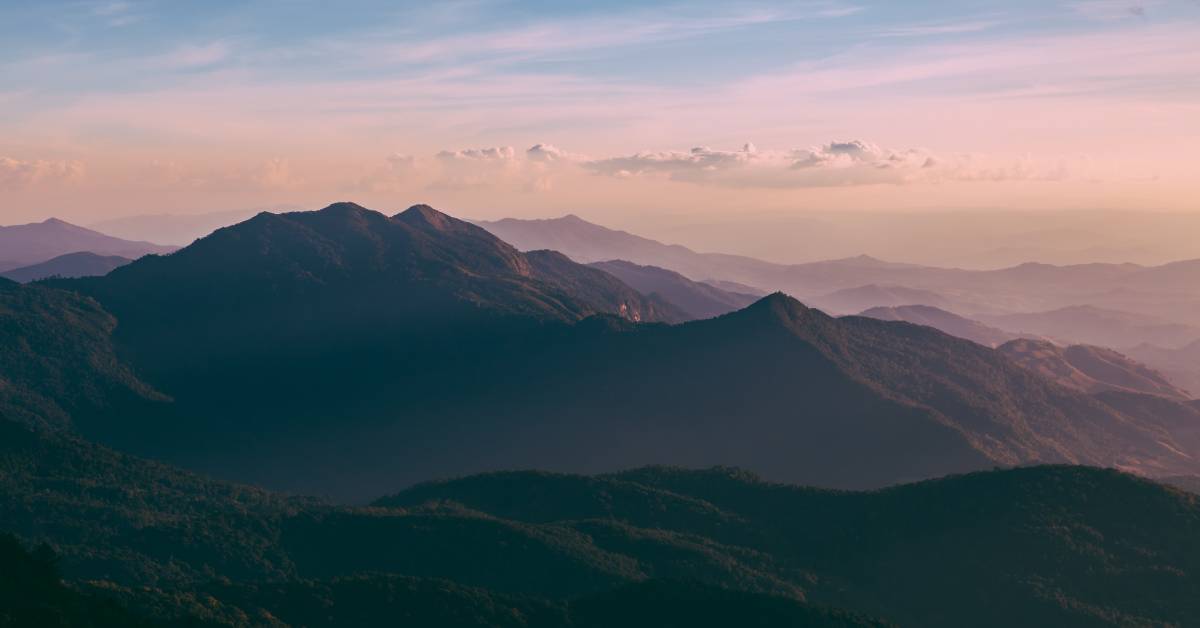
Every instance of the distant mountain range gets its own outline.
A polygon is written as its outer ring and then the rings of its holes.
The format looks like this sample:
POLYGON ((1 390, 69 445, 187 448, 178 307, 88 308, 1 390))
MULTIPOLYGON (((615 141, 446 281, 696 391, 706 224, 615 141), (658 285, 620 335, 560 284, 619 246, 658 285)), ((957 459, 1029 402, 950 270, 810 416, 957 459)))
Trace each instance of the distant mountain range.
POLYGON ((1083 305, 1064 308, 1051 311, 995 315, 979 314, 974 317, 985 323, 1018 333, 1048 337, 1067 342, 1119 347, 1131 347, 1141 344, 1150 344, 1169 347, 1175 347, 1200 339, 1200 327, 1175 323, 1150 316, 1083 305))
POLYGON ((69 253, 88 252, 102 256, 116 256, 133 259, 152 253, 160 254, 172 252, 176 247, 159 245, 146 242, 124 240, 80 227, 53 218, 39 223, 10 226, 0 226, 0 272, 42 263, 69 253))
POLYGON ((620 260, 591 263, 590 265, 615 276, 645 295, 657 295, 686 313, 690 319, 711 318, 743 308, 758 300, 760 295, 732 292, 710 284, 692 281, 676 272, 653 266, 643 266, 620 260))
POLYGON ((938 308, 926 305, 903 305, 891 307, 874 307, 861 312, 860 316, 889 321, 901 321, 931 327, 953 336, 966 339, 985 346, 995 348, 1020 336, 938 308))
POLYGON ((951 307, 950 301, 937 293, 925 290, 907 288, 902 286, 882 286, 872 284, 855 288, 845 289, 811 299, 810 304, 832 314, 851 314, 875 307, 888 307, 922 305, 943 308, 951 307))
POLYGON ((103 256, 88 252, 80 252, 62 255, 40 263, 0 273, 0 277, 23 283, 54 277, 70 278, 103 275, 132 261, 128 258, 117 256, 103 256))
POLYGON ((394 485, 440 476, 520 466, 591 472, 650 463, 747 465, 774 479, 850 488, 871 487, 1000 465, 1064 462, 1114 466, 1152 475, 1197 473, 1198 436, 1178 425, 1198 409, 1180 403, 1169 422, 1140 404, 1110 405, 1101 398, 1064 388, 983 347, 924 327, 853 317, 836 320, 779 293, 723 317, 672 326, 636 323, 685 319, 671 303, 642 295, 612 275, 549 252, 523 254, 485 231, 420 205, 391 218, 348 203, 315 212, 261 216, 215 233, 170 256, 144 258, 100 277, 47 282, 92 297, 121 321, 113 336, 119 356, 170 402, 133 400, 103 415, 71 419, 84 434, 118 447, 232 479, 356 501, 394 485))
POLYGON ((769 483, 747 472, 726 468, 703 470, 651 467, 597 477, 514 471, 422 484, 377 500, 368 508, 347 508, 220 482, 123 454, 59 433, 34 432, 0 419, 0 525, 29 545, 50 544, 34 553, 0 536, 0 594, 7 617, 85 617, 91 625, 364 626, 383 616, 419 625, 569 628, 754 625, 811 627, 910 626, 949 627, 1191 625, 1197 621, 1200 513, 1194 496, 1116 471, 1076 467, 1043 467, 976 473, 867 493, 834 492, 769 483), (72 587, 59 587, 55 570, 60 570, 72 587))
MULTIPOLYGON (((1151 267, 1128 264, 1085 264, 1068 266, 1028 263, 999 270, 969 270, 891 263, 865 256, 803 264, 776 264, 741 256, 695 252, 682 246, 665 244, 620 231, 607 229, 573 216, 546 220, 505 220, 478 223, 522 250, 553 248, 582 263, 617 259, 674 270, 695 281, 719 280, 736 282, 766 290, 780 290, 815 304, 832 293, 844 290, 870 291, 870 286, 897 287, 925 293, 920 303, 897 303, 896 294, 877 289, 875 299, 857 300, 844 306, 847 313, 872 307, 914 304, 952 306, 959 314, 970 315, 1047 311, 1076 306, 1088 306, 1161 319, 1192 327, 1200 327, 1200 259, 1151 267)), ((1098 345, 1094 338, 1070 338, 1074 341, 1098 345)))

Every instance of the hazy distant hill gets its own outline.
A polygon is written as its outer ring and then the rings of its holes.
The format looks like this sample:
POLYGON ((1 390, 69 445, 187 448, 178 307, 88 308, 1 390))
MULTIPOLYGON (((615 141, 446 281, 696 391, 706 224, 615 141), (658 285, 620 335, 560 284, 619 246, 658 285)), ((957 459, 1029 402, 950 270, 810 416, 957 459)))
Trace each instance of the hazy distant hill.
POLYGON ((1149 316, 1088 306, 1074 306, 1051 311, 1001 315, 980 314, 974 317, 982 322, 1015 332, 1049 337, 1062 341, 1113 347, 1130 347, 1145 343, 1171 347, 1176 347, 1200 338, 1200 328, 1171 322, 1149 316))
POLYGON ((133 260, 119 256, 103 256, 88 252, 79 252, 62 255, 40 263, 0 273, 0 277, 23 283, 51 277, 62 277, 67 278, 102 275, 133 260))
POLYGON ((1085 345, 1058 346, 1047 341, 1028 339, 1017 339, 1001 345, 998 350, 1018 363, 1065 386, 1091 393, 1106 391, 1120 391, 1151 394, 1181 400, 1191 399, 1189 394, 1174 385, 1164 375, 1113 350, 1085 345))
POLYGON ((133 259, 152 253, 170 253, 175 247, 120 239, 51 218, 40 223, 10 226, 0 226, 0 272, 40 263, 68 253, 89 252, 103 256, 118 256, 133 259))
MULTIPOLYGON (((420 485, 362 508, 345 508, 218 482, 58 434, 34 433, 0 419, 0 528, 15 532, 26 544, 50 543, 62 558, 58 566, 94 610, 111 597, 163 625, 363 626, 385 616, 435 626, 784 626, 840 626, 1189 625, 1200 619, 1200 586, 1190 575, 1200 568, 1200 513, 1194 496, 1113 471, 1061 466, 986 472, 866 493, 835 492, 767 483, 747 472, 724 468, 698 471, 654 467, 594 477, 527 472, 499 473, 420 485)), ((67 610, 81 600, 44 582, 52 596, 42 610, 67 610)), ((12 593, 10 580, 0 575, 0 597, 12 593)), ((35 579, 24 578, 26 602, 35 579)))
MULTIPOLYGON (((695 252, 684 247, 664 244, 621 231, 607 229, 573 216, 548 220, 507 220, 479 223, 521 249, 552 248, 582 262, 618 259, 671 269, 697 281, 718 280, 735 282, 768 290, 781 290, 813 303, 832 292, 872 285, 902 287, 909 290, 931 292, 953 301, 955 309, 967 314, 984 313, 1042 312, 1066 307, 1088 305, 1104 309, 1124 311, 1200 327, 1200 262, 1181 262, 1154 267, 1125 264, 1083 264, 1064 266, 1028 262, 1000 270, 970 270, 891 263, 865 256, 802 264, 776 264, 742 256, 695 252)), ((1075 341, 1106 345, 1089 338, 1075 341)))
POLYGON ((727 291, 707 283, 695 282, 673 271, 653 266, 643 266, 620 260, 597 262, 589 265, 609 273, 646 295, 656 294, 687 313, 689 319, 709 318, 740 309, 760 298, 754 295, 727 291))
POLYGON ((891 321, 902 321, 934 328, 953 336, 966 339, 988 347, 995 347, 1018 337, 1017 335, 941 309, 925 305, 904 305, 893 307, 875 307, 861 312, 859 316, 891 321))
POLYGON ((1170 379, 1188 391, 1194 396, 1200 396, 1200 340, 1176 349, 1167 349, 1145 344, 1130 348, 1126 350, 1129 355, 1150 365, 1166 374, 1170 379))
POLYGON ((908 288, 901 286, 891 286, 871 284, 854 288, 845 289, 811 299, 810 304, 832 314, 851 314, 875 307, 888 307, 921 305, 945 308, 950 306, 950 300, 932 291, 908 288))

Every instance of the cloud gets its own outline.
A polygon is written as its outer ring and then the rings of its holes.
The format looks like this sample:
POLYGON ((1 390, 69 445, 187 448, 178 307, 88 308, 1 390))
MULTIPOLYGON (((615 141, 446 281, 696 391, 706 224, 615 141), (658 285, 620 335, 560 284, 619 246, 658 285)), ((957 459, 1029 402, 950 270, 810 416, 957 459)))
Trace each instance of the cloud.
POLYGON ((0 189, 7 190, 15 190, 41 183, 61 183, 79 178, 83 173, 83 164, 77 161, 63 160, 22 160, 9 157, 0 157, 0 189))
POLYGON ((201 45, 190 44, 180 46, 150 61, 151 67, 172 70, 183 70, 205 68, 215 65, 229 58, 232 52, 232 48, 228 43, 221 41, 216 41, 201 45))
POLYGON ((580 161, 586 159, 584 156, 568 152, 550 144, 543 144, 539 143, 526 150, 526 157, 529 161, 541 163, 572 162, 580 161))
POLYGON ((459 190, 497 186, 515 188, 528 192, 544 192, 553 189, 556 177, 586 158, 569 152, 547 143, 539 143, 521 152, 510 146, 445 150, 434 155, 440 167, 440 174, 429 186, 434 189, 459 190))
POLYGON ((582 166, 592 173, 620 178, 657 177, 675 181, 731 187, 779 188, 833 187, 924 182, 1035 179, 1055 179, 1066 176, 1062 164, 1046 167, 1029 159, 1013 164, 967 155, 939 156, 920 148, 890 149, 860 140, 831 142, 810 148, 781 151, 760 151, 751 143, 736 151, 699 147, 686 151, 641 152, 633 155, 584 162, 582 166))

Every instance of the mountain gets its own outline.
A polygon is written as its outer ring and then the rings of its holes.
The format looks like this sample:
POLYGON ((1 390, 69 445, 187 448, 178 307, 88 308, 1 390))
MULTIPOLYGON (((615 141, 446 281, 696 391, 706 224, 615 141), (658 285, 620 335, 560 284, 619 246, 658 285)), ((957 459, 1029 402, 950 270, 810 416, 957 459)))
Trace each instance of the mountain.
POLYGON ((729 281, 762 290, 781 290, 805 296, 822 294, 833 290, 858 286, 891 276, 894 272, 921 268, 912 265, 891 263, 864 256, 807 264, 789 265, 777 264, 743 256, 714 253, 698 253, 680 245, 669 245, 622 231, 609 229, 586 221, 573 214, 558 219, 479 221, 480 225, 521 250, 549 248, 562 252, 576 261, 591 263, 617 259, 672 270, 696 281, 729 281))
MULTIPOLYGON (((511 471, 422 484, 377 500, 368 508, 350 508, 218 482, 94 445, 66 434, 34 432, 0 419, 0 529, 11 530, 26 547, 45 543, 54 549, 65 582, 91 605, 130 611, 163 625, 369 626, 384 617, 423 626, 727 626, 733 616, 741 626, 835 626, 1190 625, 1200 619, 1195 571, 1200 568, 1200 506, 1194 496, 1116 471, 1058 466, 982 472, 871 492, 829 491, 770 483, 736 469, 687 470, 654 466, 597 477, 511 471)), ((68 609, 77 601, 49 599, 49 608, 68 609)), ((14 584, 0 576, 0 596, 14 584)))
POLYGON ((945 308, 950 306, 950 300, 932 291, 907 288, 902 286, 884 286, 871 284, 864 286, 836 291, 810 300, 811 305, 833 314, 844 314, 855 313, 875 307, 889 307, 919 305, 945 308))
POLYGON ((1123 411, 1034 375, 990 350, 927 328, 857 317, 834 319, 778 293, 723 317, 671 326, 633 323, 637 311, 655 313, 654 304, 611 292, 625 285, 600 270, 578 266, 553 253, 523 255, 484 231, 422 207, 391 218, 355 207, 336 207, 320 212, 259 217, 214 234, 169 257, 143 259, 102 277, 55 282, 92 296, 121 320, 113 338, 138 374, 174 401, 151 412, 132 408, 115 419, 75 421, 82 433, 110 445, 222 477, 356 502, 393 485, 435 477, 521 466, 590 473, 650 463, 746 465, 774 479, 848 488, 872 487, 1001 465, 1062 462, 1115 466, 1151 475, 1194 473, 1197 434, 1135 406, 1123 411), (621 312, 620 304, 634 304, 620 316, 585 316, 595 311, 621 312))
POLYGON ((1048 337, 1068 342, 1114 347, 1127 347, 1145 343, 1171 347, 1175 347, 1200 338, 1200 328, 1168 321, 1140 314, 1105 309, 1088 305, 1081 305, 1044 312, 998 315, 981 314, 974 317, 982 322, 1015 332, 1048 337))
POLYGON ((65 254, 85 251, 102 256, 118 256, 133 259, 149 254, 163 254, 173 252, 176 247, 158 245, 145 242, 124 240, 70 224, 60 220, 51 218, 40 223, 9 226, 0 226, 0 272, 44 262, 65 254))
POLYGON ((934 328, 952 336, 963 338, 988 347, 996 347, 1016 338, 1017 335, 992 327, 971 319, 934 307, 923 305, 905 305, 892 307, 875 307, 862 312, 858 315, 888 321, 901 321, 934 328))
POLYGON ((653 266, 643 266, 620 260, 591 263, 590 266, 608 272, 645 295, 655 294, 685 312, 689 319, 712 318, 744 307, 759 299, 755 295, 732 292, 704 283, 692 281, 676 272, 653 266))
POLYGON ((103 256, 88 252, 79 252, 62 255, 40 263, 0 273, 0 277, 23 283, 53 277, 79 277, 103 275, 130 262, 129 258, 118 256, 103 256))
POLYGON ((580 266, 553 252, 523 254, 483 230, 420 205, 392 218, 349 203, 314 212, 261 216, 219 231, 168 257, 148 257, 99 277, 49 282, 91 296, 121 322, 112 333, 117 352, 142 379, 173 401, 71 419, 82 434, 116 447, 225 478, 357 502, 398 483, 518 466, 591 473, 650 463, 745 465, 774 479, 854 489, 1003 465, 1060 462, 1115 466, 1149 475, 1194 473, 1200 436, 1135 404, 1124 410, 1047 381, 984 347, 925 328, 858 317, 833 319, 779 293, 723 317, 671 326, 635 322, 672 319, 670 310, 598 269, 580 266))
POLYGON ((1049 378, 1067 387, 1090 393, 1106 391, 1121 391, 1156 395, 1185 401, 1191 398, 1189 394, 1175 386, 1162 374, 1115 351, 1099 347, 1083 345, 1059 346, 1047 341, 1030 339, 1017 339, 1001 345, 997 350, 1024 367, 1049 378))
POLYGON ((1175 349, 1168 349, 1148 344, 1144 344, 1125 350, 1130 356, 1145 363, 1162 372, 1172 380, 1195 396, 1200 394, 1200 339, 1185 346, 1175 349))
MULTIPOLYGON (((935 293, 955 304, 952 309, 971 315, 1040 312, 1085 305, 1161 319, 1200 328, 1200 262, 1181 262, 1152 267, 1116 263, 1063 265, 1027 263, 995 270, 969 270, 887 262, 864 256, 801 264, 778 264, 741 256, 697 252, 589 223, 576 216, 547 220, 507 220, 479 223, 522 250, 552 248, 582 262, 618 259, 670 269, 696 281, 730 281, 770 291, 781 290, 820 307, 830 307, 818 301, 829 293, 871 285, 892 286, 935 293)), ((1072 338, 1076 342, 1118 347, 1125 346, 1072 338)), ((867 306, 844 310, 859 311, 867 306)))

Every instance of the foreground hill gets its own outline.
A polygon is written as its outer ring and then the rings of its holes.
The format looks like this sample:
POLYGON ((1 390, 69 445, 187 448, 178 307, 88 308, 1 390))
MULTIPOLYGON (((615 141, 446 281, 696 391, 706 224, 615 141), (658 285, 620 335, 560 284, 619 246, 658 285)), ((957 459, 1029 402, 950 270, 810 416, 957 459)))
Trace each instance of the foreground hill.
POLYGON ((1150 394, 1185 401, 1191 398, 1188 393, 1176 387, 1162 374, 1115 351, 1099 347, 1084 345, 1059 346, 1047 341, 1028 339, 1016 339, 998 347, 998 351, 1025 367, 1070 388, 1091 393, 1115 391, 1150 394))
POLYGON ((114 269, 129 263, 131 259, 119 256, 103 256, 88 252, 79 252, 62 255, 40 263, 14 269, 0 273, 0 277, 23 283, 53 277, 64 277, 68 278, 103 275, 114 269))
POLYGON ((218 482, 108 450, 63 434, 36 433, 0 420, 0 529, 12 530, 28 545, 46 542, 61 556, 60 570, 97 605, 109 598, 164 625, 348 626, 378 623, 383 616, 424 626, 727 626, 733 616, 746 626, 1079 626, 1190 625, 1200 619, 1200 508, 1196 497, 1118 472, 1076 467, 1045 467, 978 473, 868 493, 824 491, 763 482, 749 473, 728 469, 697 471, 656 467, 594 477, 528 472, 497 473, 417 486, 363 508, 338 507, 218 482))
POLYGON ((167 258, 147 257, 103 277, 54 282, 95 297, 120 320, 114 340, 138 374, 173 401, 74 421, 84 434, 117 447, 231 479, 346 500, 363 500, 401 483, 516 466, 591 473, 651 463, 747 466, 773 479, 849 488, 873 487, 1001 465, 1060 462, 1113 466, 1151 475, 1189 475, 1199 471, 1200 435, 1179 420, 1192 408, 1165 411, 1142 404, 1113 405, 1048 381, 984 347, 919 326, 855 317, 834 319, 778 293, 723 317, 671 326, 634 323, 668 315, 668 307, 642 296, 606 272, 578 265, 553 252, 522 254, 482 230, 421 206, 393 218, 344 204, 318 212, 261 217, 221 231, 167 258))
POLYGON ((859 316, 889 321, 902 321, 934 328, 952 336, 966 339, 988 347, 996 347, 1018 337, 1017 335, 979 322, 936 307, 925 305, 906 305, 891 307, 875 307, 861 312, 859 316))
POLYGON ((653 266, 643 266, 620 260, 591 263, 590 266, 609 273, 646 295, 655 294, 685 312, 690 319, 702 319, 715 317, 748 306, 760 297, 754 295, 728 291, 710 284, 692 281, 676 272, 653 266))
POLYGON ((123 240, 53 218, 42 222, 23 225, 0 226, 0 272, 40 263, 65 254, 85 251, 104 256, 118 256, 132 259, 154 253, 169 253, 177 247, 157 245, 146 242, 123 240))

